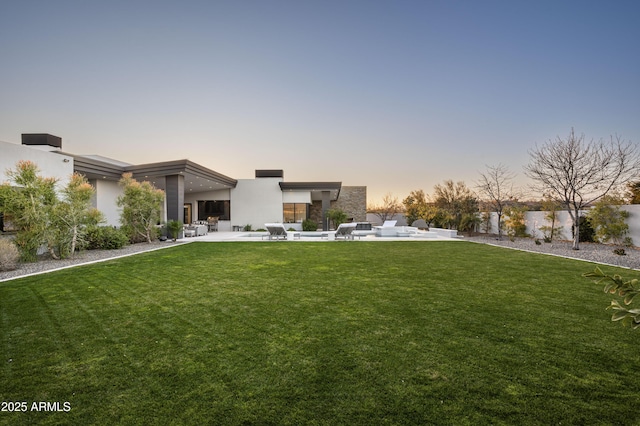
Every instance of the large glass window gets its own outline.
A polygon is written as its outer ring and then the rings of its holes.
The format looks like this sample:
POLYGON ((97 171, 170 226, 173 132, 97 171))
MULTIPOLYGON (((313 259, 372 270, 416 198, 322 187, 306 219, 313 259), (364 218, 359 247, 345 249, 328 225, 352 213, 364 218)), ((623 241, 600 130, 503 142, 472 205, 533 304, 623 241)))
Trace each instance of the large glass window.
POLYGON ((283 203, 283 219, 284 223, 300 223, 307 219, 308 215, 308 205, 304 203, 283 203))
POLYGON ((205 221, 209 217, 217 217, 221 220, 230 220, 230 201, 226 200, 211 200, 207 201, 198 201, 198 221, 205 221))

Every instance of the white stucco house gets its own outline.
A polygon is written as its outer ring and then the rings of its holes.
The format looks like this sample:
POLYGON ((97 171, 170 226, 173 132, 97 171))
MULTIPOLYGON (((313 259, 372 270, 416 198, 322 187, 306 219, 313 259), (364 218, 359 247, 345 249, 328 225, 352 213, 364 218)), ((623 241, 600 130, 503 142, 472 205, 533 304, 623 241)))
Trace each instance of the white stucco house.
POLYGON ((164 220, 178 220, 188 223, 213 217, 219 217, 218 231, 234 231, 250 224, 255 229, 264 227, 264 223, 277 222, 288 223, 287 227, 300 229, 303 220, 309 218, 315 220, 324 230, 328 229, 327 210, 340 207, 354 221, 366 221, 366 186, 342 186, 342 182, 285 182, 283 170, 255 170, 255 179, 234 179, 186 159, 136 165, 96 155, 78 155, 65 152, 62 148, 62 139, 49 134, 22 134, 22 144, 0 142, 0 180, 7 181, 6 170, 15 168, 16 163, 21 160, 31 160, 37 164, 43 176, 58 178, 60 186, 66 184, 71 174, 77 172, 85 176, 96 189, 96 196, 92 204, 104 214, 109 225, 118 226, 120 213, 115 201, 122 192, 118 182, 124 172, 130 172, 138 181, 149 181, 156 187, 165 191, 164 220))

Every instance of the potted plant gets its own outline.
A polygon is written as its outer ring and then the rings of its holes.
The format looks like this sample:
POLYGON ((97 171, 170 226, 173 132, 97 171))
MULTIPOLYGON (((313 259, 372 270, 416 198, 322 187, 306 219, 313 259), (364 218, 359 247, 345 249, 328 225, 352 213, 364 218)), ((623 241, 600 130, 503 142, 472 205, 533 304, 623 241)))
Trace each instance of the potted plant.
POLYGON ((170 235, 174 242, 176 241, 180 234, 180 230, 181 232, 183 228, 183 224, 181 221, 175 220, 171 220, 167 222, 167 229, 170 235))

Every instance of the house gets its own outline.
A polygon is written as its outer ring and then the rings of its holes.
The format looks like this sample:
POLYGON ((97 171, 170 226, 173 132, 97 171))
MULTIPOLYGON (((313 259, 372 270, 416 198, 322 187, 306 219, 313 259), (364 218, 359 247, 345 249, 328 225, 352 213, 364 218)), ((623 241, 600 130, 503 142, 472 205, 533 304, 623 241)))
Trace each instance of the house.
POLYGON ((219 217, 218 230, 223 231, 239 230, 249 224, 253 229, 261 228, 268 222, 282 222, 295 229, 301 229, 303 219, 313 219, 325 230, 329 229, 327 210, 334 208, 342 209, 354 221, 366 221, 366 186, 343 186, 341 182, 288 182, 284 180, 284 171, 279 169, 269 170, 256 170, 254 179, 234 179, 186 159, 136 165, 96 155, 79 155, 63 152, 61 138, 48 134, 22 134, 22 145, 0 142, 0 164, 2 181, 6 180, 5 170, 14 168, 19 160, 33 160, 39 167, 43 176, 59 178, 63 186, 74 171, 85 176, 96 189, 96 195, 93 201, 94 206, 104 214, 109 225, 119 226, 120 213, 115 201, 122 192, 118 182, 124 172, 130 172, 136 180, 149 182, 166 193, 163 220, 178 220, 188 223, 213 217, 219 217))

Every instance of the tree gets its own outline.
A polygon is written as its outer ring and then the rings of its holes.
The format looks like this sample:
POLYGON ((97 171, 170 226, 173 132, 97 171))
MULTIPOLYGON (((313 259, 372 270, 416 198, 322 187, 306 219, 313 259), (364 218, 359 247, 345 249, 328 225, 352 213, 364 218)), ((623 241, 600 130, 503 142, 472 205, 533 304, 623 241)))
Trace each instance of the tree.
POLYGON ((123 194, 117 198, 117 205, 122 208, 121 217, 121 223, 130 240, 134 241, 141 238, 149 243, 157 236, 157 230, 156 225, 160 220, 161 210, 164 199, 164 192, 156 188, 150 183, 146 181, 142 182, 138 182, 133 178, 131 173, 124 173, 119 183, 123 188, 123 194))
POLYGON ((508 167, 502 164, 495 166, 487 166, 487 171, 480 174, 480 179, 476 186, 480 194, 484 196, 486 205, 490 207, 492 211, 496 213, 498 220, 498 238, 502 240, 502 219, 504 210, 516 197, 513 186, 513 180, 515 175, 509 171, 508 167))
POLYGON ((620 244, 630 228, 625 220, 629 217, 629 212, 621 209, 622 199, 618 197, 607 195, 594 204, 594 206, 588 211, 586 216, 595 232, 595 236, 599 242, 605 243, 612 240, 616 244, 620 244))
POLYGON ((627 197, 629 204, 640 204, 640 181, 635 181, 633 182, 629 182, 627 185, 627 197))
POLYGON ((39 175, 39 170, 36 164, 30 161, 18 161, 15 170, 8 170, 6 173, 10 181, 0 185, 0 207, 6 220, 11 222, 16 230, 15 243, 20 253, 20 260, 27 262, 33 262, 37 260, 38 249, 47 242, 47 232, 50 226, 50 211, 57 202, 57 198, 55 190, 56 180, 51 178, 44 178, 39 175))
POLYGON ((329 219, 333 222, 335 228, 333 229, 337 229, 339 225, 346 222, 347 218, 347 214, 343 211, 340 209, 329 209, 326 214, 329 219))
POLYGON ((455 183, 451 180, 446 180, 442 185, 438 184, 434 187, 434 205, 443 211, 442 225, 449 228, 458 229, 464 214, 478 214, 478 201, 472 191, 468 188, 464 182, 459 182, 455 183))
POLYGON ((371 205, 368 209, 369 212, 372 213, 378 217, 382 223, 387 220, 393 218, 394 216, 402 211, 402 204, 397 200, 399 199, 388 192, 383 198, 381 204, 375 204, 371 205))
POLYGON ((539 228, 543 233, 545 242, 552 243, 554 236, 561 236, 563 227, 561 226, 556 227, 557 213, 562 207, 557 201, 549 197, 543 199, 541 205, 541 209, 546 212, 545 218, 552 224, 549 226, 544 225, 539 228))
POLYGON ((419 219, 423 219, 429 223, 425 217, 424 217, 427 210, 428 205, 427 198, 423 190, 414 190, 401 202, 404 206, 405 212, 405 217, 408 224, 410 224, 419 219))
POLYGON ((550 140, 530 151, 530 162, 525 168, 526 175, 534 180, 536 189, 543 193, 547 193, 563 205, 572 219, 574 228, 573 249, 579 250, 579 224, 580 210, 603 197, 618 185, 623 185, 636 176, 640 162, 637 146, 618 137, 611 137, 608 143, 602 140, 586 142, 584 135, 576 136, 572 128, 570 133, 566 139, 557 137, 555 141, 550 140))
POLYGON ((507 217, 504 223, 507 230, 507 233, 510 238, 519 237, 524 237, 528 236, 526 232, 526 228, 525 215, 528 208, 522 205, 522 206, 513 205, 505 208, 505 214, 507 217))
POLYGON ((103 221, 103 216, 99 211, 91 206, 91 199, 95 193, 94 187, 80 174, 74 173, 66 187, 61 192, 62 198, 50 210, 50 226, 47 232, 47 238, 50 254, 55 258, 64 258, 75 253, 77 247, 84 245, 88 226, 95 225, 103 221))

